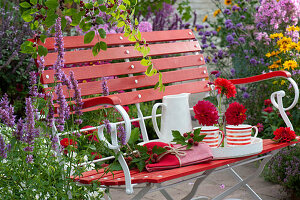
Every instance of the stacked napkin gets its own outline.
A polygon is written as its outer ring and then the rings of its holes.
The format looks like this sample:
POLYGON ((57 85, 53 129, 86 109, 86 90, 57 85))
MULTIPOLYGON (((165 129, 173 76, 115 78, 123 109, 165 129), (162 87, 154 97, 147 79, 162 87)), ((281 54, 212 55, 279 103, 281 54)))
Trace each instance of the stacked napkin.
POLYGON ((144 144, 148 149, 152 149, 155 146, 169 149, 173 150, 180 149, 179 151, 184 153, 179 154, 175 155, 175 153, 168 153, 161 157, 157 163, 147 164, 146 167, 147 171, 150 172, 155 171, 175 168, 199 163, 209 161, 213 159, 213 156, 211 151, 210 148, 207 143, 199 143, 198 146, 194 146, 190 149, 189 150, 185 150, 185 148, 181 148, 181 145, 177 144, 169 144, 161 142, 151 142, 144 144), (181 154, 185 154, 186 155, 181 155, 181 154))

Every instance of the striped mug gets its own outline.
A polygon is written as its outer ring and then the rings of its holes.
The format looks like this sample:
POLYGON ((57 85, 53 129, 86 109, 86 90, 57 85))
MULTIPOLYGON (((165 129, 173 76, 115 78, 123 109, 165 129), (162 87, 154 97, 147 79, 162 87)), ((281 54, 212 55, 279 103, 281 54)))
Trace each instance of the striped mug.
POLYGON ((220 131, 218 127, 212 126, 205 126, 201 127, 200 135, 206 135, 202 141, 208 144, 211 148, 215 148, 219 147, 222 143, 224 139, 224 135, 223 131, 220 131))
POLYGON ((255 129, 255 134, 253 138, 253 139, 257 137, 258 132, 258 128, 255 126, 254 126, 243 124, 235 126, 233 125, 227 125, 226 127, 226 131, 227 145, 229 146, 246 145, 251 144, 251 137, 252 129, 255 129))

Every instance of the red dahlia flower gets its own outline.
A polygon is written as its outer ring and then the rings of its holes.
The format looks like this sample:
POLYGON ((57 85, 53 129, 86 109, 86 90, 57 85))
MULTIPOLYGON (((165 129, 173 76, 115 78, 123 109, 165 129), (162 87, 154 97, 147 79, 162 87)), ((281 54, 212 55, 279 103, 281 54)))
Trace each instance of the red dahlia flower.
POLYGON ((271 140, 273 140, 277 142, 289 142, 295 139, 296 137, 296 135, 294 131, 289 128, 291 127, 280 127, 280 128, 275 130, 273 134, 276 136, 271 140))
POLYGON ((94 159, 95 160, 102 158, 102 157, 99 153, 95 152, 91 152, 91 155, 94 156, 95 156, 94 159))
POLYGON ((225 113, 226 120, 229 125, 237 125, 241 124, 245 121, 246 117, 245 111, 246 112, 247 110, 243 105, 236 102, 229 104, 229 106, 225 113))
POLYGON ((217 89, 219 94, 225 94, 227 98, 234 97, 235 97, 236 93, 236 88, 234 84, 230 81, 226 79, 222 78, 218 78, 215 80, 215 84, 216 88, 217 89))
POLYGON ((63 146, 65 148, 69 146, 70 145, 75 145, 75 148, 77 148, 76 144, 77 146, 77 142, 75 141, 74 143, 73 139, 67 138, 63 138, 60 142, 61 146, 63 146))
POLYGON ((204 125, 210 126, 218 123, 219 115, 218 117, 218 112, 214 105, 211 102, 207 101, 198 101, 198 102, 193 108, 195 114, 195 118, 198 120, 199 124, 204 125))
MULTIPOLYGON (((99 141, 97 137, 97 132, 94 128, 94 130, 83 131, 84 135, 87 135, 88 136, 88 140, 91 141, 99 142, 99 141)), ((93 128, 93 126, 85 126, 81 129, 93 128)))
POLYGON ((268 113, 269 113, 273 112, 273 108, 272 107, 268 107, 263 110, 268 113))
POLYGON ((269 105, 271 104, 271 100, 270 99, 266 99, 265 101, 264 99, 264 105, 268 106, 269 105))

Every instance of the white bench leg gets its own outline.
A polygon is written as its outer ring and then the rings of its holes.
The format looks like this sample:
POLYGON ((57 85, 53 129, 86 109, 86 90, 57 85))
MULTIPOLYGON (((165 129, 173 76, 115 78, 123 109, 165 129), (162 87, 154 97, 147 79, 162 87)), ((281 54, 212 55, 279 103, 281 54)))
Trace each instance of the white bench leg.
POLYGON ((147 183, 145 187, 136 194, 131 200, 139 200, 143 198, 149 191, 153 186, 153 184, 151 183, 147 183))
MULTIPOLYGON (((253 189, 247 184, 244 184, 244 185, 248 191, 252 196, 254 199, 262 200, 257 193, 255 193, 253 189)), ((243 181, 243 180, 234 169, 229 166, 231 165, 227 165, 231 168, 229 168, 230 170, 233 174, 235 178, 239 181, 243 181)))
POLYGON ((270 156, 266 158, 264 158, 259 167, 253 174, 249 176, 245 179, 241 181, 232 187, 228 189, 219 195, 213 198, 213 200, 220 200, 224 199, 224 198, 232 193, 241 187, 245 185, 250 181, 260 175, 268 161, 277 153, 279 152, 279 149, 270 153, 270 156))
MULTIPOLYGON (((181 200, 191 200, 192 198, 195 194, 198 188, 202 181, 204 181, 206 177, 214 171, 214 169, 210 169, 212 170, 207 170, 202 174, 204 177, 197 178, 190 193, 181 200)), ((200 197, 198 198, 195 199, 203 198, 201 199, 206 198, 207 200, 207 197, 200 197)))
MULTIPOLYGON (((173 199, 165 189, 160 189, 162 190, 159 190, 162 194, 167 200, 173 200, 173 199)), ((157 188, 161 188, 162 187, 160 183, 158 183, 156 184, 157 188)))

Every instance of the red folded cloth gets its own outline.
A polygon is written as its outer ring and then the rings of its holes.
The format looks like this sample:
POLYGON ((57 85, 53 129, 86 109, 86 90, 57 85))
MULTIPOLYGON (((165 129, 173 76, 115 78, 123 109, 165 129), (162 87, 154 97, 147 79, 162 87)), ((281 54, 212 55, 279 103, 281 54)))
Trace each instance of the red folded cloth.
POLYGON ((148 149, 152 149, 154 146, 167 148, 169 150, 173 148, 177 149, 179 148, 180 153, 176 155, 169 153, 161 157, 159 161, 157 163, 147 164, 145 169, 149 172, 175 168, 199 163, 212 160, 213 158, 212 152, 211 152, 210 148, 207 143, 199 143, 198 146, 194 146, 190 149, 185 151, 185 147, 180 149, 181 145, 179 144, 174 144, 174 145, 161 142, 151 142, 144 144, 148 149), (184 155, 181 154, 186 154, 184 155))

